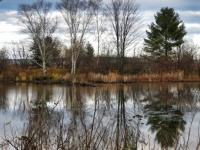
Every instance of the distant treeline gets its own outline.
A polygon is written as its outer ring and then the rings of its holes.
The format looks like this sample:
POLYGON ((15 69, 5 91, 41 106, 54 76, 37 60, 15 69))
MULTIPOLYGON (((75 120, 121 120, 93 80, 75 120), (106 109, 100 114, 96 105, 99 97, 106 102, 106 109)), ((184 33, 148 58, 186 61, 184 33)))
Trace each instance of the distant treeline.
MULTIPOLYGON (((182 71, 186 76, 189 75, 193 74, 200 75, 200 60, 196 58, 190 54, 185 54, 178 60, 162 57, 158 59, 152 59, 144 57, 125 57, 124 74, 136 75, 149 74, 154 74, 169 73, 173 72, 182 71)), ((118 58, 113 56, 114 57, 110 56, 89 57, 86 55, 78 59, 76 69, 77 67, 77 73, 88 73, 90 72, 103 74, 107 74, 111 72, 121 74, 118 70, 118 58)), ((28 69, 40 68, 39 66, 35 65, 34 64, 31 59, 0 59, 0 72, 3 72, 10 69, 11 68, 28 69)), ((70 70, 71 64, 70 58, 65 57, 61 57, 49 61, 48 65, 46 66, 49 68, 58 68, 63 69, 69 72, 70 74, 70 70)))

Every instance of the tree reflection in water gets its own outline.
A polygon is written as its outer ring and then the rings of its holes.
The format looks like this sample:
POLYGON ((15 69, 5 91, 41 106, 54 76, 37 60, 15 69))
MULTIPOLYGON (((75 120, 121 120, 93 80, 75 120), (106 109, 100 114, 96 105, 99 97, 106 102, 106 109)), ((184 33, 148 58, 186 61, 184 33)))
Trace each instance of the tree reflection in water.
MULTIPOLYGON (((131 113, 126 110, 126 104, 127 100, 124 90, 123 86, 116 89, 115 97, 113 97, 113 93, 109 92, 105 90, 104 93, 100 92, 96 89, 94 92, 94 103, 88 107, 83 105, 72 105, 72 112, 70 127, 72 130, 68 130, 68 139, 72 139, 73 142, 68 142, 68 148, 73 149, 83 148, 84 149, 113 149, 117 150, 130 148, 132 149, 136 149, 135 134, 136 128, 134 122, 130 119, 131 113), (70 135, 69 132, 70 131, 70 135)), ((80 104, 85 100, 81 96, 81 94, 77 87, 73 87, 74 91, 72 94, 71 99, 73 96, 73 102, 81 102, 76 104, 80 104)))
POLYGON ((113 150, 128 149, 137 149, 137 144, 140 137, 140 125, 141 117, 132 118, 134 114, 129 110, 133 108, 126 104, 129 97, 127 91, 125 92, 124 86, 120 86, 114 89, 112 92, 106 89, 101 92, 95 88, 91 88, 93 93, 92 100, 88 105, 85 101, 88 99, 89 95, 85 94, 85 91, 78 87, 73 86, 66 91, 66 105, 62 111, 60 108, 58 112, 54 107, 57 107, 58 103, 53 104, 53 107, 49 107, 48 103, 51 103, 52 91, 47 89, 39 90, 38 91, 30 102, 28 118, 27 122, 26 122, 22 132, 18 133, 14 132, 11 137, 5 133, 4 138, 8 145, 10 145, 16 149, 35 149, 33 148, 42 149, 68 149, 72 150, 81 149, 109 149, 113 150))
POLYGON ((150 101, 147 100, 145 101, 149 103, 144 106, 145 116, 147 119, 147 125, 150 125, 150 129, 154 134, 155 132, 155 140, 160 144, 163 149, 168 149, 168 147, 174 147, 178 146, 176 145, 181 135, 181 133, 183 133, 185 129, 186 122, 183 118, 184 114, 178 109, 172 104, 174 103, 173 98, 173 92, 169 92, 168 88, 163 88, 165 89, 162 89, 156 94, 151 97, 150 101))
POLYGON ((160 105, 152 104, 154 105, 148 105, 145 107, 147 120, 147 125, 150 125, 150 129, 153 133, 157 133, 156 134, 155 138, 160 145, 161 143, 161 147, 164 148, 173 147, 175 143, 179 138, 181 134, 185 129, 185 125, 186 123, 184 119, 183 118, 183 113, 179 110, 174 110, 172 106, 160 105))
POLYGON ((116 123, 116 129, 115 127, 116 136, 115 143, 116 141, 115 148, 115 149, 119 150, 120 149, 127 149, 128 147, 134 149, 136 149, 137 148, 134 141, 135 141, 135 127, 134 129, 133 124, 129 124, 127 117, 126 106, 126 100, 123 87, 118 90, 117 97, 117 107, 116 123))
MULTIPOLYGON (((24 113, 28 112, 26 121, 22 132, 15 132, 10 136, 4 135, 5 142, 14 146, 19 149, 29 148, 35 146, 40 149, 68 149, 72 150, 81 149, 108 149, 112 150, 131 149, 151 149, 151 143, 148 137, 148 131, 143 135, 144 130, 143 123, 146 122, 152 132, 155 133, 156 144, 161 145, 162 149, 185 147, 179 140, 184 136, 180 134, 185 131, 186 121, 183 119, 185 114, 194 110, 198 111, 197 103, 199 102, 198 95, 195 95, 195 89, 198 93, 199 89, 186 84, 179 84, 172 87, 167 84, 135 84, 131 85, 110 85, 93 87, 65 86, 47 86, 37 85, 23 87, 24 93, 20 96, 16 96, 16 108, 22 109, 19 107, 26 106, 24 113), (62 97, 59 98, 60 92, 62 90, 62 97), (31 92, 26 89, 28 87, 31 92), (59 99, 62 100, 58 103, 59 99)), ((8 104, 12 104, 9 100, 7 90, 1 96, 7 98, 3 102, 0 108, 5 110, 9 108, 8 104)), ((16 93, 19 94, 19 87, 18 85, 16 93)), ((4 128, 8 129, 9 125, 4 128)), ((189 143, 187 147, 189 148, 189 143)))

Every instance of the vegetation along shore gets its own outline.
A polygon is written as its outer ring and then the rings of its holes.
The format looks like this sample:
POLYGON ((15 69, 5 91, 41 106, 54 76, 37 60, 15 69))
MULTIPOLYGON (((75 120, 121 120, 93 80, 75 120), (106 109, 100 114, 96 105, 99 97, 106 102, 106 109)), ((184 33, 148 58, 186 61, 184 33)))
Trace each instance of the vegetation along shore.
POLYGON ((177 12, 172 8, 164 7, 154 14, 155 22, 151 23, 146 31, 146 38, 142 38, 143 24, 142 16, 139 12, 139 6, 136 1, 128 0, 112 0, 105 4, 103 1, 96 0, 92 1, 88 0, 84 1, 78 0, 72 2, 63 0, 56 4, 56 9, 63 21, 58 20, 57 16, 53 15, 53 4, 43 0, 39 0, 31 4, 21 4, 18 9, 19 21, 22 30, 21 34, 26 34, 29 38, 19 42, 14 42, 9 46, 0 47, 0 81, 47 83, 60 83, 77 84, 100 83, 124 83, 143 82, 166 81, 200 81, 200 62, 198 54, 199 47, 189 40, 185 38, 187 34, 184 23, 177 12), (57 37, 57 32, 62 29, 63 30, 68 42, 57 37), (64 27, 58 26, 61 22, 67 25, 64 27), (91 41, 89 37, 93 36, 95 40, 91 41))

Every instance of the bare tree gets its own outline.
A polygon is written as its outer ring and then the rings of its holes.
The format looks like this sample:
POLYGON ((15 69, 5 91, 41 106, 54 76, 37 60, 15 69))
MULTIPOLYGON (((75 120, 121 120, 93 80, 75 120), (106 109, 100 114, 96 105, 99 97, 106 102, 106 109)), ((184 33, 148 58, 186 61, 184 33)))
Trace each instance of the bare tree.
POLYGON ((61 2, 57 4, 57 8, 61 13, 66 23, 68 28, 68 33, 66 34, 69 34, 70 41, 71 47, 70 45, 71 53, 71 64, 72 62, 71 70, 71 74, 75 74, 76 72, 76 66, 77 60, 81 51, 81 49, 79 49, 79 45, 83 45, 85 34, 89 32, 89 24, 91 23, 92 19, 92 4, 90 0, 61 0, 61 2))
POLYGON ((142 25, 140 21, 141 19, 139 12, 138 13, 139 6, 140 5, 136 4, 135 0, 111 0, 111 2, 106 6, 106 10, 107 16, 112 28, 112 34, 114 41, 116 45, 119 71, 124 74, 125 55, 128 49, 130 49, 138 39, 139 35, 140 27, 141 29, 142 25))
POLYGON ((95 39, 97 42, 97 70, 98 68, 99 59, 101 44, 102 40, 101 39, 103 35, 106 30, 106 19, 103 9, 103 4, 102 0, 94 0, 93 3, 94 3, 93 5, 95 26, 95 31, 94 36, 95 34, 95 39))
POLYGON ((18 42, 13 42, 12 46, 12 50, 11 55, 14 60, 16 66, 21 66, 23 68, 28 68, 28 67, 30 64, 30 55, 28 51, 28 47, 27 49, 28 46, 23 42, 25 41, 20 41, 18 42))
POLYGON ((47 49, 52 46, 50 44, 49 46, 45 39, 48 37, 52 37, 56 30, 57 30, 58 24, 57 18, 53 17, 52 16, 51 12, 50 12, 52 7, 52 3, 48 2, 46 2, 43 0, 39 0, 34 3, 30 5, 26 4, 23 4, 19 5, 19 12, 21 25, 22 25, 24 29, 23 32, 29 35, 35 44, 36 43, 39 50, 39 53, 42 60, 42 64, 37 64, 40 65, 43 69, 43 76, 46 77, 46 58, 48 54, 47 53, 47 49))

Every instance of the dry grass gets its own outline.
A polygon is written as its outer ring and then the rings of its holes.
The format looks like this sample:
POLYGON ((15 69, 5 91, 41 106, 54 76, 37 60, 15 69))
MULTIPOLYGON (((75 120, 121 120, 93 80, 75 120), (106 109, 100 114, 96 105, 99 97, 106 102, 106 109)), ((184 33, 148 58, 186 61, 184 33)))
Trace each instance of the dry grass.
POLYGON ((132 82, 136 81, 133 79, 135 79, 133 75, 121 75, 116 73, 112 73, 112 72, 106 75, 101 74, 89 73, 88 76, 88 81, 90 82, 105 83, 125 83, 132 82))
POLYGON ((192 80, 190 81, 196 80, 200 80, 198 75, 192 74, 188 76, 188 80, 192 80))
POLYGON ((122 78, 119 74, 114 73, 110 73, 106 75, 101 74, 89 73, 88 76, 88 81, 90 82, 105 83, 112 83, 121 82, 122 78))
MULTIPOLYGON (((185 77, 183 71, 179 71, 175 72, 158 74, 151 74, 131 75, 122 75, 115 73, 111 72, 107 74, 103 74, 95 73, 91 72, 87 74, 81 73, 83 74, 72 75, 65 69, 49 68, 47 71, 47 75, 46 79, 49 81, 56 82, 79 83, 81 84, 88 83, 122 83, 143 82, 157 82, 178 81, 200 81, 200 79, 198 75, 193 74, 186 76, 185 77)), ((11 69, 6 71, 0 74, 0 81, 18 81, 25 82, 25 81, 29 82, 40 81, 44 80, 41 68, 32 69, 9 68, 11 69)))
MULTIPOLYGON (((97 74, 93 73, 89 73, 88 76, 88 80, 91 82, 110 83, 120 83, 137 82, 135 81, 143 82, 147 82, 164 81, 180 81, 184 80, 184 77, 183 72, 176 72, 174 73, 156 74, 151 74, 133 75, 121 75, 114 73, 110 73, 107 75, 97 74)), ((196 77, 195 80, 197 80, 197 77, 195 76, 196 77)))
POLYGON ((161 81, 165 82, 166 81, 180 81, 187 80, 187 78, 184 78, 184 75, 182 71, 178 71, 178 72, 167 73, 157 74, 146 74, 134 76, 133 79, 137 81, 143 81, 150 82, 161 81))
POLYGON ((69 80, 69 79, 71 75, 68 73, 66 73, 66 74, 62 76, 62 79, 66 81, 69 80))

